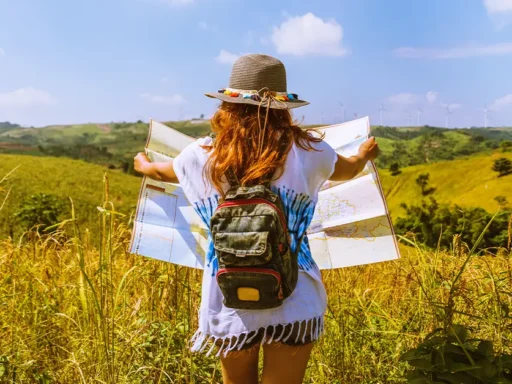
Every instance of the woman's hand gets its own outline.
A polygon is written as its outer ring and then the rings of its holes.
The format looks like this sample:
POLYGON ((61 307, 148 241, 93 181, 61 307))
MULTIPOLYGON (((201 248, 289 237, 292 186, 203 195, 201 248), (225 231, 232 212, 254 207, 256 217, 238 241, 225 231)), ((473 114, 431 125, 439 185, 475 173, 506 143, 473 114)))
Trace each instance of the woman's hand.
POLYGON ((346 158, 338 154, 338 159, 335 165, 334 171, 329 180, 336 181, 342 181, 349 180, 357 176, 364 168, 368 161, 374 160, 378 155, 379 149, 374 137, 371 137, 360 146, 357 155, 346 158))
POLYGON ((134 170, 138 172, 143 174, 147 173, 145 171, 147 167, 147 164, 151 163, 150 159, 149 159, 145 153, 141 152, 134 157, 134 170))
POLYGON ((359 149, 358 155, 363 159, 367 161, 369 161, 373 160, 378 156, 379 150, 377 142, 376 142, 374 137, 371 137, 360 146, 359 149))
POLYGON ((134 157, 134 170, 154 180, 175 183, 180 183, 174 171, 173 162, 172 160, 164 162, 153 162, 149 159, 145 153, 141 152, 134 157))

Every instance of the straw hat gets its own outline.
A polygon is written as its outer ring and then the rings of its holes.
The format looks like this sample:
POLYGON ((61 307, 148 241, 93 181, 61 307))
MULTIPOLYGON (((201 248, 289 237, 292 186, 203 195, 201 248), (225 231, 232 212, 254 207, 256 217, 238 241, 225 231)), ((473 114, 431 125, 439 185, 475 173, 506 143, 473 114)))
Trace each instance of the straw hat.
POLYGON ((286 70, 282 62, 275 58, 267 55, 259 54, 250 54, 241 57, 234 63, 231 74, 228 88, 219 89, 216 93, 206 93, 206 96, 219 99, 225 102, 245 104, 249 104, 276 109, 290 109, 308 105, 308 102, 299 99, 297 94, 287 92, 286 70))

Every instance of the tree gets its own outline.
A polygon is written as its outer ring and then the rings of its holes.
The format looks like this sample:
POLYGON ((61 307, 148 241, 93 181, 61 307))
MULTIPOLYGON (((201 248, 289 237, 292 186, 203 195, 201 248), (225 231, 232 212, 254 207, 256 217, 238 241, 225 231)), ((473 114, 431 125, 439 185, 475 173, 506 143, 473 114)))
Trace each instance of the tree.
POLYGON ((500 208, 505 209, 506 209, 508 205, 508 201, 506 197, 499 195, 501 196, 496 196, 494 199, 497 203, 500 208))
POLYGON ((512 161, 506 158, 499 158, 494 161, 492 168, 492 170, 499 173, 498 177, 501 177, 506 175, 512 173, 512 161))
POLYGON ((430 177, 429 173, 425 173, 427 174, 420 174, 416 180, 415 180, 418 186, 420 186, 423 197, 431 194, 435 191, 435 188, 430 188, 428 187, 429 183, 429 177, 430 177))
POLYGON ((481 135, 476 135, 471 137, 471 141, 475 143, 481 143, 485 141, 485 138, 481 135))
POLYGON ((392 176, 396 176, 400 174, 401 172, 400 168, 398 163, 392 163, 389 169, 391 173, 392 176))
MULTIPOLYGON (((403 158, 408 159, 407 147, 406 146, 403 142, 399 141, 398 142, 394 142, 392 145, 392 152, 391 154, 392 158, 399 162, 403 158)), ((408 165, 408 163, 403 163, 402 161, 402 165, 408 165)))
POLYGON ((500 143, 500 147, 502 151, 502 152, 506 152, 510 150, 512 150, 512 141, 505 140, 500 143))
POLYGON ((201 114, 200 117, 201 120, 203 120, 205 115, 203 114, 201 114))
POLYGON ((460 240, 470 248, 477 242, 483 233, 483 236, 479 245, 478 249, 499 248, 507 248, 508 240, 508 230, 509 220, 512 210, 504 209, 495 216, 489 227, 485 230, 494 215, 481 208, 477 208, 443 205, 438 204, 432 196, 427 200, 423 200, 420 205, 409 206, 405 204, 400 204, 407 215, 397 218, 395 226, 396 232, 402 235, 413 234, 415 240, 435 249, 439 244, 443 248, 451 248, 454 235, 459 235, 460 240))

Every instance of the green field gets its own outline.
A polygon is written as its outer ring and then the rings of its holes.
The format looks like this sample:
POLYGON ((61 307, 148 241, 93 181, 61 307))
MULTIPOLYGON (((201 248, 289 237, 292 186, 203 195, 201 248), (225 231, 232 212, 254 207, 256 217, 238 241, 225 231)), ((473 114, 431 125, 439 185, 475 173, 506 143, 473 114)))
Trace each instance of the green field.
MULTIPOLYGON (((28 196, 39 193, 54 195, 63 200, 72 198, 78 210, 81 223, 92 228, 96 227, 95 209, 103 197, 103 191, 97 187, 102 181, 104 173, 108 176, 112 194, 110 198, 115 204, 118 210, 129 217, 134 211, 141 179, 117 170, 110 170, 104 167, 83 161, 64 158, 41 157, 14 155, 0 155, 0 175, 4 175, 16 168, 9 180, 11 190, 9 199, 0 215, 0 233, 4 234, 9 233, 16 224, 11 218, 28 196)), ((500 157, 512 158, 512 153, 497 153, 487 155, 477 155, 461 159, 403 168, 401 175, 393 176, 386 170, 379 170, 384 192, 391 214, 395 218, 403 214, 400 203, 419 204, 422 198, 419 188, 415 181, 420 174, 429 173, 432 187, 436 187, 435 196, 440 203, 455 204, 465 207, 481 207, 492 213, 498 209, 494 196, 511 196, 512 186, 512 175, 498 178, 496 173, 491 170, 493 159, 500 157)), ((63 212, 63 217, 68 213, 63 212)))
MULTIPOLYGON (((21 229, 13 219, 13 214, 18 211, 28 196, 35 194, 47 194, 55 196, 63 202, 65 206, 69 206, 68 197, 72 199, 76 207, 81 224, 92 229, 97 228, 97 209, 104 196, 101 186, 104 175, 107 174, 112 193, 110 198, 115 204, 118 210, 129 217, 135 210, 141 179, 115 170, 109 170, 102 166, 65 158, 40 157, 21 155, 0 155, 0 179, 10 171, 14 170, 7 181, 4 187, 5 192, 10 189, 9 197, 0 213, 0 233, 4 235, 12 233, 19 235, 21 229)), ((67 209, 61 213, 60 219, 70 218, 69 210, 67 209)), ((0 204, 3 199, 0 191, 0 204)))
MULTIPOLYGON (((42 128, 24 128, 6 123, 0 123, 0 153, 13 154, 29 154, 39 156, 56 156, 80 159, 122 170, 131 174, 130 162, 134 154, 141 150, 146 140, 149 125, 140 121, 135 123, 128 122, 101 124, 94 123, 62 126, 50 126, 42 128)), ((377 161, 380 166, 387 168, 395 161, 401 166, 408 166, 458 158, 478 153, 489 154, 505 141, 512 143, 512 128, 499 128, 445 129, 425 126, 426 127, 372 127, 372 132, 379 140, 382 153, 377 161)), ((171 121, 166 124, 192 137, 204 136, 210 132, 210 124, 208 120, 192 120, 188 121, 171 121)))
MULTIPOLYGON (((31 151, 44 155, 41 149, 48 148, 81 145, 86 145, 106 148, 115 159, 124 159, 141 150, 145 143, 148 130, 148 123, 133 123, 85 124, 76 125, 50 126, 42 128, 24 128, 18 127, 0 130, 0 153, 6 153, 31 151)), ((165 122, 176 129, 194 137, 205 135, 209 132, 210 128, 209 122, 179 121, 180 122, 165 122)))
POLYGON ((493 160, 500 157, 505 157, 512 160, 512 153, 497 153, 486 155, 477 155, 463 159, 439 162, 426 165, 421 165, 404 168, 399 176, 391 176, 388 170, 380 170, 380 174, 384 193, 387 199, 389 209, 395 218, 401 214, 400 204, 404 202, 410 205, 420 203, 422 196, 419 188, 415 181, 420 174, 430 173, 430 186, 437 188, 434 194, 439 203, 455 204, 465 207, 481 207, 490 212, 496 211, 499 207, 493 197, 499 196, 512 197, 512 175, 501 177, 491 170, 493 160))

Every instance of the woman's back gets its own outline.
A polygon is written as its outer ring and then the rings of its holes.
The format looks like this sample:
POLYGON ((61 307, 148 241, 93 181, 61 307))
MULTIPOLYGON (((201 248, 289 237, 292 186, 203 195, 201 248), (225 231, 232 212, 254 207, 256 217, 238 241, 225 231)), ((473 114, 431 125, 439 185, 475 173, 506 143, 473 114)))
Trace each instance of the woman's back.
MULTIPOLYGON (((333 172, 337 156, 331 147, 323 141, 312 143, 312 149, 308 150, 293 143, 287 154, 279 177, 271 182, 271 189, 280 195, 284 206, 289 231, 292 236, 292 249, 296 244, 297 239, 304 235, 312 219, 320 188, 333 172)), ((174 161, 174 169, 187 198, 193 205, 204 222, 208 227, 212 215, 218 204, 218 200, 221 194, 218 190, 205 175, 209 157, 213 154, 204 149, 212 146, 212 138, 207 137, 198 140, 182 152, 174 161)), ((299 266, 306 270, 310 268, 313 262, 306 239, 299 253, 299 266)), ((207 262, 214 261, 214 253, 207 254, 207 262)), ((224 191, 229 187, 225 181, 222 185, 224 191)))

